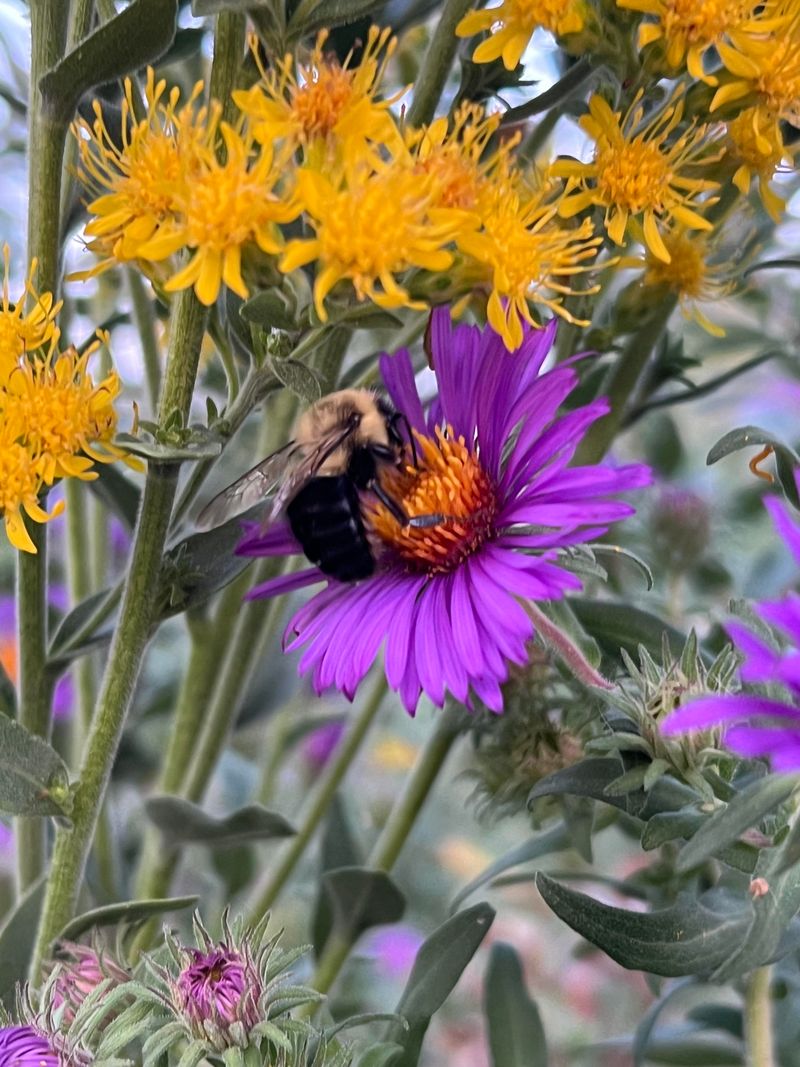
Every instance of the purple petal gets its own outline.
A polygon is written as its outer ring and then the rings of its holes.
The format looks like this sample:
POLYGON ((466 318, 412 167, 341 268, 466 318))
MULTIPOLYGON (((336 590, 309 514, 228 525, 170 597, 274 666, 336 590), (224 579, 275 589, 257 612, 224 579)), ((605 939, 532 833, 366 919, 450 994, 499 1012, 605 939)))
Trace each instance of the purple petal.
POLYGON ((795 513, 790 511, 786 504, 777 497, 772 496, 764 498, 764 504, 770 515, 776 530, 794 557, 796 562, 800 563, 800 527, 797 523, 797 517, 795 513))
POLYGON ((725 694, 701 698, 689 703, 672 713, 661 725, 661 732, 667 735, 679 734, 690 730, 705 729, 723 723, 756 717, 763 717, 796 720, 800 725, 800 709, 770 699, 748 694, 725 694))
POLYGON ((326 580, 318 568, 314 567, 302 571, 289 573, 266 581, 250 589, 245 596, 247 600, 268 598, 284 594, 326 580))
POLYGON ((421 402, 417 391, 411 358, 407 349, 401 349, 393 356, 386 354, 381 355, 379 362, 380 371, 390 397, 397 410, 407 417, 412 428, 423 434, 426 434, 426 424, 421 402))
POLYGON ((797 731, 786 729, 767 729, 758 726, 734 725, 725 732, 725 742, 728 747, 747 758, 769 756, 774 759, 789 750, 791 751, 789 766, 800 766, 800 736, 797 731))
POLYGON ((236 555, 265 556, 298 554, 302 551, 287 522, 282 521, 271 525, 265 529, 260 523, 242 523, 245 535, 236 547, 236 555))

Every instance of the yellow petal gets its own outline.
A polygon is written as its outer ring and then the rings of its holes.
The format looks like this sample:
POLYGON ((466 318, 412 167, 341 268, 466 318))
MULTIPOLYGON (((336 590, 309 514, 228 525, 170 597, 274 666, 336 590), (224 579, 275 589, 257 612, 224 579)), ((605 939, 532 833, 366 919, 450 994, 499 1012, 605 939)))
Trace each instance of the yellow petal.
MULTIPOLYGON (((221 284, 222 266, 222 257, 219 252, 208 250, 198 251, 200 261, 197 281, 195 285, 195 293, 199 301, 205 306, 210 306, 216 301, 221 284)), ((244 296, 248 296, 249 292, 245 289, 244 296)))
POLYGON ((643 224, 643 233, 647 246, 653 254, 660 260, 667 263, 671 263, 671 257, 664 243, 658 228, 656 220, 653 212, 649 211, 644 213, 643 224))
POLYGON ((5 517, 5 523, 6 533, 12 546, 21 551, 37 554, 37 550, 26 528, 23 520, 18 510, 13 512, 6 512, 5 517))

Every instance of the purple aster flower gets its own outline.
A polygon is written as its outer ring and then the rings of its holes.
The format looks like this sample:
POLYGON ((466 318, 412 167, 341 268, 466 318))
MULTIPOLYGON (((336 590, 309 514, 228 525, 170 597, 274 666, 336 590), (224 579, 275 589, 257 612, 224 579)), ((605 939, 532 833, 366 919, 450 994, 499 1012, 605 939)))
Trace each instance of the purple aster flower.
POLYGON ((78 1009, 84 1000, 100 983, 109 980, 116 986, 127 982, 129 977, 126 971, 111 959, 99 953, 92 947, 70 943, 62 943, 59 950, 64 956, 50 966, 51 972, 55 972, 55 979, 51 993, 53 1009, 63 1008, 62 1020, 67 1026, 71 1025, 78 1009))
MULTIPOLYGON (((272 580, 252 589, 250 597, 269 597, 326 580, 326 587, 311 598, 290 620, 285 639, 287 651, 304 647, 298 670, 311 672, 317 694, 333 685, 351 698, 383 646, 387 680, 412 715, 422 692, 441 707, 447 692, 468 705, 474 694, 495 712, 502 709, 501 683, 508 677, 509 663, 525 663, 534 628, 523 602, 557 599, 582 586, 578 578, 559 563, 561 549, 601 536, 611 523, 631 515, 634 509, 612 496, 651 483, 650 470, 643 465, 567 467, 589 426, 610 409, 604 398, 559 416, 559 407, 579 382, 572 362, 539 374, 553 342, 555 326, 528 331, 520 349, 512 356, 494 331, 465 325, 452 329, 447 308, 432 312, 430 336, 438 393, 426 415, 416 387, 408 351, 381 358, 381 372, 392 401, 413 427, 419 463, 402 471, 384 470, 381 483, 410 516, 443 514, 448 520, 435 527, 403 527, 378 501, 364 501, 364 515, 380 554, 375 574, 362 582, 345 584, 326 579, 315 566, 272 580)), ((298 554, 301 549, 283 521, 264 532, 252 526, 237 551, 256 556, 298 554)))
POLYGON ((189 1024, 190 1028, 198 1037, 208 1038, 210 1033, 218 1033, 223 1047, 228 1044, 227 1035, 233 1025, 240 1024, 246 1034, 264 1018, 258 1005, 263 990, 260 976, 250 957, 224 944, 206 950, 186 949, 187 961, 174 986, 173 997, 176 1007, 189 1024))
POLYGON ((397 924, 392 926, 373 931, 368 935, 363 947, 365 954, 373 958, 381 971, 390 978, 405 977, 410 971, 419 950, 424 940, 423 934, 414 927, 406 924, 397 924))
POLYGON ((61 1060, 44 1036, 40 1035, 29 1025, 7 1027, 0 1029, 0 1067, 59 1067, 61 1060))
POLYGON ((300 746, 302 755, 309 768, 313 772, 319 772, 327 763, 342 738, 345 728, 344 720, 340 720, 323 724, 308 733, 300 746))
MULTIPOLYGON (((688 703, 667 718, 661 728, 663 733, 671 735, 723 725, 725 742, 735 753, 748 758, 769 757, 774 771, 786 772, 800 770, 800 595, 791 592, 781 600, 762 602, 756 605, 756 611, 765 623, 781 632, 787 640, 784 649, 776 648, 739 621, 728 621, 725 628, 744 659, 739 673, 743 683, 762 686, 779 685, 788 692, 789 700, 785 702, 753 693, 711 695, 688 703)), ((800 562, 800 528, 783 503, 773 496, 764 501, 777 529, 797 561, 800 562)))

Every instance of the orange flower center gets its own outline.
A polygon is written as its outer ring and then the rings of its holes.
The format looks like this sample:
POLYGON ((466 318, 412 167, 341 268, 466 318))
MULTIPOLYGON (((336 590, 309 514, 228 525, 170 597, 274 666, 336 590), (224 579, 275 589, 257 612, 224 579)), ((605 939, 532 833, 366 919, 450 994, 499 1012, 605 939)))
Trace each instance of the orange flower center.
POLYGON ((681 38, 689 44, 709 44, 718 41, 730 27, 736 25, 749 14, 753 6, 748 0, 695 0, 669 0, 663 18, 665 35, 669 38, 681 38))
POLYGON ((321 64, 313 75, 313 79, 298 87, 292 92, 291 111, 294 119, 301 126, 307 138, 318 136, 325 137, 332 133, 353 93, 353 72, 344 69, 337 64, 331 62, 321 64))
POLYGON ((493 535, 497 504, 493 483, 461 436, 455 439, 449 426, 443 431, 436 428, 436 441, 415 433, 418 457, 418 466, 407 465, 401 470, 388 468, 381 474, 381 486, 402 508, 409 519, 425 516, 441 516, 441 521, 426 527, 404 526, 378 501, 365 504, 365 515, 370 529, 383 545, 413 571, 431 574, 453 571, 493 535))
POLYGON ((598 187, 605 201, 625 207, 634 215, 648 208, 658 210, 662 205, 664 195, 669 190, 672 174, 664 155, 655 143, 638 139, 622 144, 601 148, 596 157, 598 187))

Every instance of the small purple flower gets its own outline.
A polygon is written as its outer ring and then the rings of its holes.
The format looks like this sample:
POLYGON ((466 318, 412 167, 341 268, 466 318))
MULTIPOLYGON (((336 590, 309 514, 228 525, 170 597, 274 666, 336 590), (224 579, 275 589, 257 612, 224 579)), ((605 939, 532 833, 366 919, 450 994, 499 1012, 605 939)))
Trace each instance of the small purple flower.
MULTIPOLYGON (((610 410, 604 398, 559 416, 559 408, 579 382, 572 362, 539 374, 554 339, 555 326, 527 331, 521 348, 512 356, 494 331, 465 325, 452 329, 447 308, 433 311, 429 333, 438 395, 425 413, 407 350, 381 358, 381 371, 392 401, 413 428, 420 463, 404 472, 384 471, 384 485, 410 515, 445 514, 447 521, 422 529, 401 526, 383 507, 365 499, 365 520, 382 547, 375 575, 355 584, 327 580, 315 566, 265 583, 250 591, 250 597, 268 597, 324 581, 328 583, 293 616, 285 635, 287 651, 304 647, 299 672, 310 671, 317 694, 333 685, 351 699, 384 645, 386 679, 413 715, 422 692, 441 707, 447 692, 468 705, 475 695, 494 711, 502 711, 501 683, 508 677, 509 663, 524 664, 534 628, 523 602, 558 599, 582 586, 579 577, 559 564, 561 549, 602 536, 610 524, 634 513, 630 505, 611 499, 615 494, 650 484, 651 474, 645 465, 568 467, 589 426, 610 410)), ((265 533, 252 527, 237 551, 254 556, 299 554, 300 548, 283 521, 265 533)))
POLYGON ((414 927, 406 924, 397 924, 392 926, 376 930, 367 936, 364 946, 364 953, 373 958, 380 971, 390 978, 404 977, 408 975, 424 939, 423 934, 414 927))
POLYGON ((45 1038, 36 1032, 31 1026, 13 1026, 0 1029, 0 1067, 59 1067, 61 1060, 45 1038))
MULTIPOLYGON (((800 595, 791 591, 782 600, 762 602, 756 605, 757 614, 770 626, 781 632, 787 640, 786 648, 777 649, 740 622, 733 620, 726 623, 726 630, 744 659, 739 672, 743 683, 762 686, 779 685, 789 692, 790 700, 786 702, 751 693, 723 694, 704 697, 686 704, 667 718, 661 728, 663 733, 669 735, 705 729, 721 724, 725 727, 724 739, 729 748, 745 758, 768 757, 774 771, 789 772, 800 769, 800 595)), ((800 563, 800 528, 783 503, 771 496, 765 502, 777 529, 794 556, 800 563)))
POLYGON ((308 733, 302 742, 300 747, 302 755, 310 770, 315 773, 319 772, 328 762, 340 741, 346 728, 343 719, 323 724, 308 733))
POLYGON ((112 960, 100 954, 93 948, 85 945, 62 943, 59 948, 63 957, 51 966, 56 975, 51 995, 53 1008, 57 1009, 63 1007, 62 1020, 69 1026, 74 1019, 77 1011, 87 996, 102 982, 110 980, 116 985, 122 984, 128 981, 129 977, 125 970, 112 960))
POLYGON ((209 950, 187 949, 187 963, 179 975, 172 994, 176 1007, 199 1037, 208 1038, 211 1033, 218 1032, 222 1037, 222 1046, 231 1027, 237 1024, 247 1033, 262 1020, 259 1003, 263 989, 259 973, 249 956, 225 945, 221 944, 209 950))

